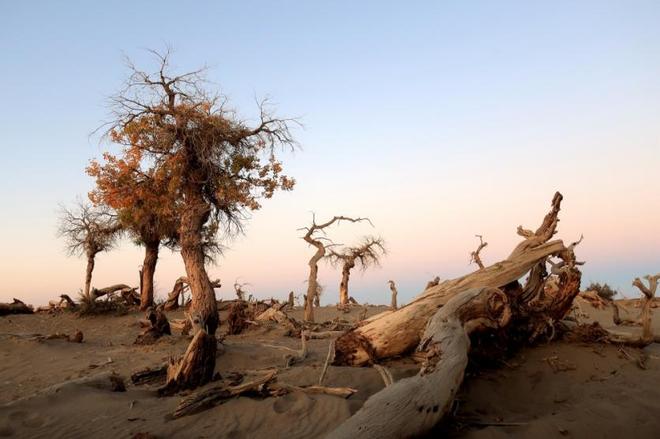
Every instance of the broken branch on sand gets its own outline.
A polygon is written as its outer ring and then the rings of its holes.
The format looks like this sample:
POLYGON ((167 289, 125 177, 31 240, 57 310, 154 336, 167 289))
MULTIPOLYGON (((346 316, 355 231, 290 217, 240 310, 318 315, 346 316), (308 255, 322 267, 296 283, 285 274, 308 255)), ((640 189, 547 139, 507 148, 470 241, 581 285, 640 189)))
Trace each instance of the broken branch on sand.
POLYGON ((173 418, 178 418, 194 414, 220 404, 231 398, 248 392, 255 391, 275 377, 277 370, 270 370, 262 376, 248 382, 239 384, 234 386, 221 385, 195 393, 181 400, 173 414, 173 418))

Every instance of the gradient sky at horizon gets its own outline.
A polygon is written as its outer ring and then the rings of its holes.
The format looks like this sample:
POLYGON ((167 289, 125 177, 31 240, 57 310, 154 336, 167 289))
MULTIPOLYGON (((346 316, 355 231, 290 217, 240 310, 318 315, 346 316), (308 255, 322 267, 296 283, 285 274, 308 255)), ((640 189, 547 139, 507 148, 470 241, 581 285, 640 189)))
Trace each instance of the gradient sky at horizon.
MULTIPOLYGON (((486 264, 504 258, 517 242, 516 225, 537 228, 556 189, 565 195, 558 236, 570 242, 585 234, 577 256, 585 261, 583 282, 608 282, 629 296, 637 295, 630 283, 634 277, 660 271, 660 9, 658 1, 452 2, 169 2, 1 1, 0 6, 0 89, 1 95, 0 228, 4 236, 0 260, 0 302, 16 297, 36 305, 81 288, 85 262, 65 255, 63 243, 55 237, 58 203, 69 203, 91 190, 92 180, 83 173, 88 161, 110 147, 89 134, 108 118, 107 97, 117 91, 128 73, 121 58, 128 55, 137 66, 154 67, 146 48, 173 47, 173 65, 181 72, 208 65, 208 76, 245 118, 255 118, 255 97, 271 96, 282 116, 300 116, 305 128, 294 131, 302 149, 283 155, 287 172, 298 180, 296 190, 269 199, 247 224, 246 235, 235 239, 209 275, 224 280, 217 297, 233 297, 231 286, 238 277, 259 297, 285 297, 290 289, 302 294, 310 250, 296 229, 308 224, 313 210, 319 219, 338 214, 370 217, 376 227, 345 224, 329 232, 336 241, 350 245, 366 233, 383 235, 390 251, 381 268, 353 275, 352 294, 361 302, 388 302, 387 279, 397 280, 402 303, 411 300, 436 273, 444 279, 469 272, 469 254, 476 246, 475 234, 483 234, 489 244, 482 256, 486 264)), ((93 285, 120 283, 135 284, 143 252, 126 240, 116 251, 98 256, 93 285)), ((183 271, 179 255, 163 250, 156 272, 156 292, 162 298, 183 271)), ((340 273, 328 266, 321 266, 321 282, 326 287, 324 303, 335 303, 340 273)))

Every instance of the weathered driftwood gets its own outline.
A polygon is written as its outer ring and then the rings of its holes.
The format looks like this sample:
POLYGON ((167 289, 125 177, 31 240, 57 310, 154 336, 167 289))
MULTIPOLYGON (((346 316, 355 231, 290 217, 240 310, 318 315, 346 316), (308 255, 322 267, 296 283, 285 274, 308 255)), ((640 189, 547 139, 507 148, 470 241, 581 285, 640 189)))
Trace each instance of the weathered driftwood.
POLYGON ((474 288, 456 295, 437 311, 427 325, 417 350, 424 354, 423 366, 416 376, 394 382, 388 373, 385 388, 368 399, 359 411, 343 423, 327 437, 331 438, 392 438, 415 437, 432 429, 449 409, 463 379, 470 346, 470 333, 488 328, 499 328, 507 324, 512 314, 507 295, 497 288, 474 288))
POLYGON ((305 386, 298 386, 280 383, 273 383, 268 385, 268 390, 274 395, 280 396, 281 395, 288 392, 297 391, 309 394, 322 394, 336 396, 344 398, 347 398, 357 392, 356 389, 348 387, 331 387, 319 385, 305 386))
POLYGON ((34 313, 34 309, 30 306, 26 305, 25 303, 18 299, 14 298, 12 303, 0 303, 0 316, 12 314, 30 314, 34 313))
POLYGON ((525 330, 532 339, 545 332, 570 309, 573 299, 579 291, 580 275, 573 252, 576 242, 568 247, 560 240, 550 240, 556 231, 562 195, 557 192, 553 199, 551 209, 538 229, 534 232, 518 227, 518 234, 525 238, 513 251, 507 259, 459 278, 442 282, 427 289, 411 302, 395 311, 374 316, 339 338, 336 344, 335 365, 361 365, 410 352, 419 344, 421 334, 427 322, 436 311, 453 297, 472 288, 490 287, 503 288, 510 297, 518 310, 516 314, 524 321, 525 330), (563 260, 557 266, 555 275, 548 276, 546 269, 547 257, 556 256, 563 260), (524 287, 517 281, 529 272, 529 276, 524 287))
POLYGON ((261 376, 247 382, 232 386, 224 384, 195 393, 181 400, 173 415, 174 419, 194 414, 199 412, 221 404, 229 399, 240 395, 244 393, 256 391, 275 377, 277 370, 270 370, 261 376))

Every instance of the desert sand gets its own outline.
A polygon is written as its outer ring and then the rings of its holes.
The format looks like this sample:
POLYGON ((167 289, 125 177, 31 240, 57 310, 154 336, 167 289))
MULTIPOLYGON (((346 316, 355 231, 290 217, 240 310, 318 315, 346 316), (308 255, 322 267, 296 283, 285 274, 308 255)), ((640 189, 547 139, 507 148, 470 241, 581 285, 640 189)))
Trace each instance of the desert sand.
MULTIPOLYGON (((324 385, 354 387, 358 392, 348 398, 294 392, 278 397, 239 397, 195 415, 172 420, 170 416, 183 396, 158 398, 154 386, 132 386, 129 375, 146 367, 156 367, 184 351, 190 340, 175 330, 148 347, 132 344, 142 330, 138 323, 144 313, 133 312, 122 316, 79 317, 67 311, 54 314, 15 315, 0 317, 0 359, 2 366, 0 393, 0 437, 51 438, 67 437, 128 438, 143 432, 159 438, 299 438, 322 437, 359 409, 367 398, 385 386, 378 372, 370 367, 330 367, 324 385), (72 343, 59 339, 37 341, 31 334, 72 333, 78 329, 84 333, 83 343, 72 343), (111 391, 107 375, 114 372, 126 378, 126 391, 111 391)), ((537 437, 612 438, 627 437, 658 438, 660 422, 660 346, 654 343, 643 350, 606 344, 557 340, 522 349, 493 363, 472 361, 450 416, 431 434, 471 438, 537 437)), ((301 340, 286 336, 283 328, 272 322, 224 339, 216 368, 221 375, 277 367, 277 382, 301 386, 317 384, 328 350, 329 339, 309 340, 309 356, 301 363, 285 369, 284 358, 287 351, 276 346, 299 349, 301 340)), ((316 308, 317 321, 327 321, 339 316, 352 322, 366 310, 368 317, 388 308, 354 306, 348 314, 331 307, 316 308)), ((639 328, 613 327, 611 309, 599 310, 583 304, 584 322, 599 321, 605 328, 635 333, 639 328)), ((396 380, 417 373, 418 366, 409 359, 391 361, 386 364, 396 380)), ((654 332, 660 332, 660 316, 654 315, 654 332)), ((170 319, 183 318, 182 311, 167 313, 170 319)), ((296 319, 302 319, 301 308, 288 313, 296 319)), ((640 311, 626 305, 631 317, 640 311)))

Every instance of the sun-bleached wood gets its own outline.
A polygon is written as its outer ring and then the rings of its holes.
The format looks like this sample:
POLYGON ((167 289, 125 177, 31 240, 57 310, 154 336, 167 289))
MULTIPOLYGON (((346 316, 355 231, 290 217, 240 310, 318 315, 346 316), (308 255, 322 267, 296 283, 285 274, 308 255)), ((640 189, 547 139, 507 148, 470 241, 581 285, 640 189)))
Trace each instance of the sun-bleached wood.
POLYGON ((358 412, 344 422, 327 437, 333 439, 374 438, 397 438, 414 437, 426 433, 438 423, 449 409, 462 381, 470 347, 469 333, 489 328, 498 328, 507 324, 511 316, 507 295, 497 288, 473 288, 456 295, 437 311, 427 324, 418 348, 424 359, 422 367, 416 376, 391 382, 391 375, 386 381, 386 387, 369 398, 358 412))

